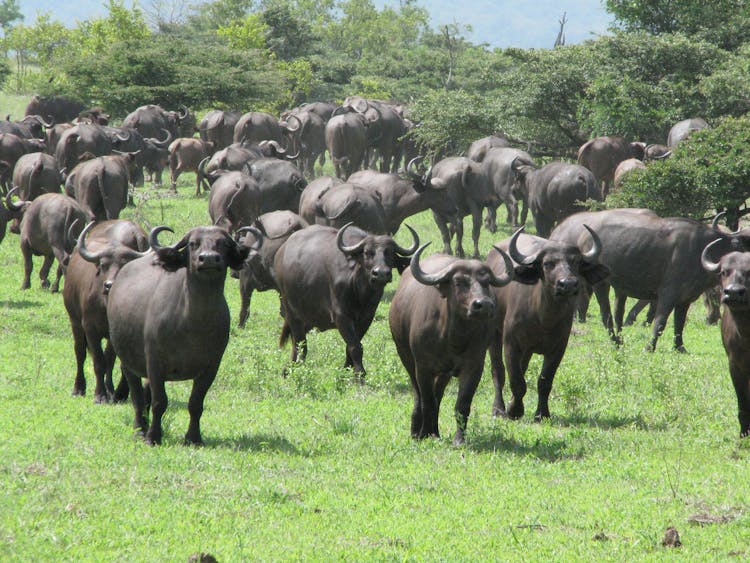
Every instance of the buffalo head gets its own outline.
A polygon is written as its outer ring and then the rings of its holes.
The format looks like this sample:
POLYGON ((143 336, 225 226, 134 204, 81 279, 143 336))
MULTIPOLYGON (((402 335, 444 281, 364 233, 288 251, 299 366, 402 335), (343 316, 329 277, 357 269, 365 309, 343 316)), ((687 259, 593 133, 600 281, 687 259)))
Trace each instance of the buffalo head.
POLYGON ((489 319, 495 315, 495 295, 491 288, 506 286, 513 279, 513 263, 507 254, 498 247, 493 247, 499 252, 505 263, 505 272, 500 276, 496 275, 490 267, 482 261, 458 259, 446 256, 432 258, 441 264, 447 262, 435 273, 425 273, 420 265, 421 252, 431 243, 426 243, 420 247, 411 259, 410 270, 415 280, 424 285, 435 286, 442 297, 448 300, 450 310, 455 312, 463 319, 489 319))
POLYGON ((609 269, 597 262, 602 246, 599 238, 594 230, 584 225, 592 240, 591 248, 585 252, 578 247, 538 238, 533 239, 539 245, 533 253, 525 254, 518 249, 518 239, 525 227, 518 229, 510 239, 509 254, 518 265, 515 269, 515 279, 522 283, 532 285, 541 280, 547 292, 555 297, 563 299, 577 295, 581 286, 580 276, 592 285, 607 277, 609 269))
POLYGON ((750 253, 734 251, 724 255, 718 262, 714 262, 710 257, 712 249, 722 242, 720 238, 705 246, 701 256, 702 267, 709 272, 720 274, 720 282, 722 289, 721 301, 732 310, 750 310, 750 300, 748 296, 748 283, 750 279, 750 253))
POLYGON ((234 240, 226 230, 214 226, 196 227, 190 230, 182 239, 172 246, 161 246, 158 241, 158 234, 164 230, 173 232, 171 228, 164 226, 158 226, 151 230, 149 237, 149 244, 156 254, 156 262, 169 271, 174 271, 183 267, 187 268, 191 277, 204 278, 213 278, 218 276, 225 277, 227 268, 240 269, 250 252, 250 248, 241 246, 234 240))
POLYGON ((344 240, 346 231, 351 227, 353 223, 348 223, 338 230, 337 239, 337 245, 340 251, 346 255, 354 269, 358 267, 367 273, 370 283, 377 285, 383 285, 391 281, 393 268, 405 268, 408 262, 405 258, 410 257, 417 249, 419 245, 419 238, 416 232, 410 226, 406 225, 412 235, 414 242, 411 248, 404 248, 398 245, 390 236, 369 234, 359 229, 352 229, 351 234, 360 240, 352 245, 345 245, 344 240))

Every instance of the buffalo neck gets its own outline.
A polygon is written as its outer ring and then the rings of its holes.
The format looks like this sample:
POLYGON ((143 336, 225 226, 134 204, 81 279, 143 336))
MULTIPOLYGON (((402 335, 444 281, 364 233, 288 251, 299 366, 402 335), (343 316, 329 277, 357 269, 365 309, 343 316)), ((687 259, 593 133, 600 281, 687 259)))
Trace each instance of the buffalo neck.
POLYGON ((733 310, 724 304, 724 309, 723 314, 729 318, 734 326, 734 330, 743 342, 750 342, 750 309, 742 310, 733 310))
POLYGON ((491 319, 470 319, 462 316, 455 310, 451 311, 451 305, 447 299, 440 299, 439 330, 441 342, 450 343, 451 352, 461 352, 474 347, 486 348, 489 343, 489 338, 491 334, 491 319))
POLYGON ((207 278, 202 276, 195 275, 184 268, 178 272, 184 271, 182 283, 183 289, 182 295, 187 307, 187 312, 188 316, 214 314, 221 303, 225 303, 224 290, 226 275, 226 270, 219 276, 207 278))

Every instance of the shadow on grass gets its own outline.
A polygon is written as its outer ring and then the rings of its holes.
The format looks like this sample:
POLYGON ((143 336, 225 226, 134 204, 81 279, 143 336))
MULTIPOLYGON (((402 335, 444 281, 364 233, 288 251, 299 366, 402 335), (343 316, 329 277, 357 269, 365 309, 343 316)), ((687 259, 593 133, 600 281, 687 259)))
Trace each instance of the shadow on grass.
POLYGON ((226 439, 207 439, 205 445, 208 447, 227 448, 240 451, 265 452, 274 452, 283 453, 289 455, 299 455, 306 456, 309 452, 301 451, 293 444, 283 437, 265 434, 244 434, 240 436, 226 439))
POLYGON ((640 430, 651 431, 661 431, 666 430, 668 426, 666 422, 658 423, 650 422, 644 419, 641 415, 631 416, 616 415, 606 416, 595 416, 580 414, 575 414, 567 416, 554 416, 553 420, 556 425, 564 427, 588 426, 592 428, 608 430, 630 427, 640 430))
POLYGON ((543 461, 556 462, 567 460, 578 460, 584 458, 583 454, 569 451, 564 440, 549 440, 543 441, 538 439, 534 444, 525 444, 502 435, 502 430, 496 432, 488 433, 471 438, 467 447, 473 451, 482 452, 506 453, 533 457, 543 461))
POLYGON ((8 301, 2 300, 0 303, 0 308, 15 309, 22 309, 37 308, 42 306, 42 302, 30 301, 26 300, 14 301, 8 301))

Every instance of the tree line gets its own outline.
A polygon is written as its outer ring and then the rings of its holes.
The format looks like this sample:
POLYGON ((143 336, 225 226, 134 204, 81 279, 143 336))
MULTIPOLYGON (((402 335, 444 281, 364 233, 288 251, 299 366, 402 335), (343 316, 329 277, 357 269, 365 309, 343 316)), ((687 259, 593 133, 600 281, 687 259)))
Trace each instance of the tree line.
POLYGON ((743 117, 750 108, 750 4, 745 1, 606 0, 606 7, 616 21, 610 33, 575 45, 560 45, 547 49, 496 49, 469 41, 461 24, 431 28, 428 13, 416 0, 404 0, 396 7, 377 8, 371 0, 217 0, 185 8, 182 3, 154 0, 147 9, 109 0, 106 17, 88 19, 69 29, 46 14, 29 24, 14 23, 15 0, 0 1, 0 25, 6 33, 2 43, 9 57, 0 70, 6 88, 22 93, 61 94, 104 107, 116 118, 147 102, 173 107, 183 103, 199 111, 212 108, 277 112, 310 100, 340 101, 351 94, 406 103, 415 139, 430 155, 458 154, 473 140, 496 131, 525 142, 533 154, 572 158, 580 145, 596 135, 620 135, 649 143, 664 143, 670 126, 682 118, 700 116, 713 125, 701 150, 707 164, 696 175, 693 160, 676 170, 681 158, 667 160, 641 174, 637 189, 626 182, 624 203, 656 207, 661 212, 698 216, 746 198, 750 185, 746 149, 738 149, 741 138, 709 142, 712 134, 745 134, 743 117), (656 197, 678 181, 685 190, 702 194, 685 203, 674 197, 656 197), (728 145, 734 147, 730 160, 716 165, 728 145), (732 189, 718 187, 726 184, 724 177, 731 179, 732 189))

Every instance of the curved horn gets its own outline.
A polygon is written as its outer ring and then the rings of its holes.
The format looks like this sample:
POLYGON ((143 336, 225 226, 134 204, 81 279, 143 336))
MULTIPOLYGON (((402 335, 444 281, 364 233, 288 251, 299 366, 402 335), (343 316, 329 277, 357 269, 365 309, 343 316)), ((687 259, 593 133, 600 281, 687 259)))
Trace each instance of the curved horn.
POLYGON ((420 241, 418 235, 414 229, 409 225, 405 224, 406 228, 410 231, 413 239, 413 243, 411 247, 407 249, 397 244, 395 247, 396 253, 402 256, 408 256, 412 255, 416 252, 419 247, 419 243, 420 241))
POLYGON ((421 175, 414 169, 415 163, 423 161, 425 157, 420 155, 410 160, 405 169, 408 175, 412 177, 417 177, 421 179, 421 175))
POLYGON ((500 254, 504 261, 505 271, 502 276, 497 276, 494 271, 490 268, 491 276, 489 284, 495 287, 503 287, 512 281, 514 272, 513 264, 511 258, 500 248, 494 245, 493 248, 500 254))
POLYGON ((252 233, 256 241, 249 247, 256 251, 260 250, 263 244, 264 236, 262 232, 257 227, 253 226, 245 226, 240 228, 236 231, 236 235, 238 236, 245 233, 252 233))
POLYGON ((19 195, 15 192, 19 191, 20 187, 14 187, 6 194, 5 199, 5 203, 6 207, 9 211, 16 212, 21 212, 25 207, 25 202, 19 198, 19 202, 15 204, 12 200, 12 197, 14 194, 19 195))
POLYGON ((179 104, 177 108, 181 110, 182 111, 177 113, 178 118, 181 120, 186 118, 189 114, 189 109, 183 104, 179 104))
POLYGON ((722 211, 722 212, 716 214, 713 219, 711 225, 712 230, 717 231, 715 232, 721 233, 720 229, 719 228, 719 221, 726 216, 726 211, 722 211))
POLYGON ((284 147, 282 147, 280 143, 274 140, 265 140, 258 144, 259 147, 263 147, 268 146, 272 147, 274 151, 278 154, 285 155, 287 151, 284 147))
POLYGON ((668 151, 664 153, 664 154, 653 157, 652 156, 652 160, 662 160, 667 158, 671 156, 673 151, 671 150, 668 151))
POLYGON ((366 241, 366 237, 364 238, 358 243, 352 246, 345 246, 343 242, 343 238, 345 230, 349 227, 353 225, 353 222, 349 222, 339 229, 336 240, 337 246, 343 253, 348 255, 353 254, 363 249, 366 241))
POLYGON ((131 137, 131 132, 126 130, 121 131, 114 134, 115 139, 121 142, 127 142, 131 137))
POLYGON ((414 254, 411 259, 410 266, 410 270, 414 278, 421 284, 433 286, 442 282, 449 278, 452 272, 455 263, 451 263, 441 270, 432 274, 428 274, 422 270, 419 263, 421 254, 427 246, 431 245, 431 242, 427 242, 420 247, 414 254))
POLYGON ((708 254, 710 249, 719 242, 723 239, 716 239, 705 247, 702 252, 701 257, 701 263, 704 269, 709 272, 713 273, 717 273, 720 268, 720 262, 714 262, 710 259, 708 254))
POLYGON ((167 226, 162 226, 153 227, 150 232, 148 238, 149 245, 155 252, 163 247, 159 243, 157 238, 159 233, 166 231, 174 233, 173 229, 167 226))
POLYGON ((534 263, 539 255, 539 251, 527 256, 520 252, 517 247, 517 242, 518 238, 525 228, 522 226, 512 234, 509 244, 509 254, 514 261, 520 264, 528 266, 534 263))
MULTIPOLYGON (((96 263, 103 254, 101 251, 96 253, 89 251, 85 242, 87 236, 92 227, 95 225, 95 221, 90 221, 84 228, 79 235, 77 244, 79 253, 83 259, 89 262, 96 263)), ((72 239, 71 232, 73 227, 77 221, 77 218, 70 227, 68 236, 72 239)))
POLYGON ((286 125, 281 125, 282 128, 291 133, 298 131, 302 126, 302 122, 295 114, 289 115, 287 120, 286 125), (291 127, 288 122, 293 118, 297 123, 297 127, 291 127))
POLYGON ((40 115, 29 115, 24 117, 22 121, 25 122, 28 120, 38 121, 37 122, 46 128, 52 128, 55 124, 55 120, 53 116, 49 115, 48 114, 49 122, 44 121, 43 117, 40 115))
POLYGON ((363 114, 370 108, 370 104, 368 103, 366 99, 362 98, 353 106, 350 106, 358 113, 363 114), (364 104, 364 107, 361 105, 364 104))
POLYGON ((172 133, 162 127, 162 131, 166 132, 166 137, 164 140, 160 140, 154 137, 148 138, 143 140, 150 142, 158 148, 167 148, 173 139, 172 133))
POLYGON ((587 225, 584 224, 583 227, 589 232, 592 239, 592 245, 591 249, 587 252, 582 254, 584 259, 590 262, 595 262, 597 261, 602 249, 602 244, 600 239, 593 229, 592 229, 587 225))

